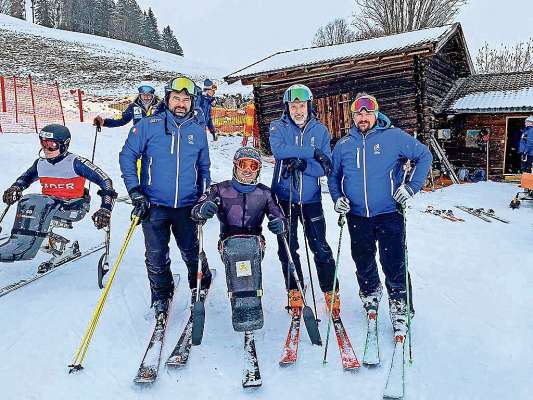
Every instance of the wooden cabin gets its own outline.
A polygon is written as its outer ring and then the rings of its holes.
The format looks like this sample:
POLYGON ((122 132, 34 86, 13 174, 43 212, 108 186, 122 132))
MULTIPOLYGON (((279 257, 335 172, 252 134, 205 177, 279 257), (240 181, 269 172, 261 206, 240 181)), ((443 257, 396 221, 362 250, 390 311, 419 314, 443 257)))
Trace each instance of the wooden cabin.
POLYGON ((363 91, 377 97, 381 111, 388 115, 394 125, 413 133, 427 134, 433 126, 434 109, 439 106, 457 80, 471 75, 474 70, 460 24, 454 24, 343 44, 299 49, 276 53, 224 77, 229 84, 240 80, 245 85, 253 85, 254 98, 260 130, 261 146, 265 151, 270 152, 268 136, 270 122, 280 117, 283 111, 282 97, 285 90, 292 84, 299 83, 309 86, 314 94, 316 110, 320 119, 329 129, 333 143, 346 134, 352 124, 349 106, 356 94, 363 91))
POLYGON ((507 174, 515 174, 520 172, 520 158, 517 149, 526 116, 533 115, 533 70, 524 72, 475 75, 458 80, 448 94, 436 112, 438 118, 437 125, 437 138, 446 152, 449 160, 456 168, 466 167, 470 169, 481 168, 487 170, 489 177, 500 177, 507 174), (488 147, 476 140, 482 134, 488 134, 488 147))

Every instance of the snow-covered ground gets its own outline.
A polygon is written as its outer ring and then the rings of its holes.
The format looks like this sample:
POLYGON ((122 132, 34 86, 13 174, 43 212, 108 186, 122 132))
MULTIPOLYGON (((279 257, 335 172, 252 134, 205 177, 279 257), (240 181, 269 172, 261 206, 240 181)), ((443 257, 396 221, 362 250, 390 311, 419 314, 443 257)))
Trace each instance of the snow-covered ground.
MULTIPOLYGON (((136 231, 119 270, 81 372, 69 376, 67 367, 79 345, 100 294, 96 281, 96 265, 99 255, 90 256, 0 299, 0 395, 3 400, 28 399, 163 399, 167 398, 218 399, 333 398, 380 399, 393 346, 386 302, 383 298, 379 326, 382 366, 374 369, 362 368, 356 373, 343 372, 334 340, 330 342, 329 365, 322 367, 323 348, 312 347, 303 328, 298 362, 294 367, 280 368, 278 364, 290 319, 284 310, 285 294, 275 238, 266 231, 267 247, 263 268, 265 327, 256 334, 256 343, 264 386, 257 390, 245 391, 241 388, 242 334, 233 332, 222 264, 216 249, 218 222, 210 221, 206 226, 205 246, 210 264, 219 271, 206 305, 207 321, 202 345, 193 348, 188 366, 180 370, 167 370, 162 363, 158 380, 152 387, 142 389, 131 383, 152 330, 153 318, 149 305, 149 288, 144 265, 144 245, 141 228, 136 231)), ((533 369, 533 351, 528 341, 533 334, 532 258, 533 210, 525 204, 518 210, 508 209, 509 202, 518 189, 516 185, 503 183, 479 183, 451 187, 441 191, 419 194, 411 201, 408 216, 409 267, 413 277, 415 316, 413 323, 413 365, 407 367, 406 398, 423 400, 532 399, 530 374, 533 369), (421 212, 429 203, 439 208, 450 208, 459 203, 477 207, 490 207, 512 223, 485 222, 454 209, 466 222, 451 222, 421 212)), ((340 277, 343 320, 357 354, 361 360, 365 336, 365 320, 360 302, 346 234, 342 249, 340 277)), ((3 156, 0 160, 0 192, 31 164, 37 155, 38 143, 35 135, 4 135, 0 139, 3 156)), ((186 269, 173 244, 172 249, 173 271, 183 275, 176 294, 163 354, 163 363, 174 345, 185 321, 190 294, 184 277, 186 269)), ((126 136, 127 127, 102 131, 95 161, 111 175, 118 191, 125 194, 118 166, 118 154, 126 136)), ((231 177, 231 158, 241 139, 237 137, 210 142, 213 180, 219 181, 231 177)), ((114 260, 129 225, 130 204, 117 203, 113 215, 112 256, 114 260)), ((90 157, 94 130, 87 124, 72 124, 72 151, 90 157)), ((88 217, 65 234, 79 240, 84 249, 104 239, 88 217)), ((40 255, 36 261, 0 265, 0 286, 4 285, 31 271, 46 256, 40 255)), ((324 200, 330 246, 336 250, 338 236, 337 218, 327 193, 324 200)), ((318 297, 322 337, 326 334, 326 317, 323 298, 318 297)), ((263 183, 270 184, 272 166, 268 163, 263 170, 263 183)), ((9 232, 15 214, 12 210, 1 225, 9 232)), ((99 203, 93 186, 93 213, 99 203)), ((38 189, 35 184, 27 193, 38 189)))

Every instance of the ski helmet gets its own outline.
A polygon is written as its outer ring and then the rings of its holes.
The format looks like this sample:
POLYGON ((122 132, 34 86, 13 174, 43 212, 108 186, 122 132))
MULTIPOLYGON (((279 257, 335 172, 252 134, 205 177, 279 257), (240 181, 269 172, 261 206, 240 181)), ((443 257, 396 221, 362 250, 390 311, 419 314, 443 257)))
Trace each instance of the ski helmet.
POLYGON ((302 102, 307 101, 309 102, 313 100, 313 95, 310 89, 306 86, 302 84, 296 84, 289 87, 284 93, 283 97, 283 101, 285 104, 291 102, 298 100, 302 102))
POLYGON ((139 95, 140 94, 149 94, 153 95, 155 94, 155 90, 152 86, 148 85, 143 85, 138 88, 139 95))
POLYGON ((233 159, 234 166, 233 171, 233 176, 238 182, 242 184, 253 185, 257 184, 260 173, 262 166, 261 156, 258 150, 252 147, 240 147, 236 152, 233 159), (257 172, 256 176, 250 180, 246 179, 245 180, 236 173, 239 171, 246 171, 257 172))
POLYGON ((54 143, 60 151, 60 156, 67 152, 71 138, 70 130, 65 126, 57 124, 49 124, 42 128, 39 134, 39 138, 42 146, 51 146, 48 148, 53 148, 54 143))

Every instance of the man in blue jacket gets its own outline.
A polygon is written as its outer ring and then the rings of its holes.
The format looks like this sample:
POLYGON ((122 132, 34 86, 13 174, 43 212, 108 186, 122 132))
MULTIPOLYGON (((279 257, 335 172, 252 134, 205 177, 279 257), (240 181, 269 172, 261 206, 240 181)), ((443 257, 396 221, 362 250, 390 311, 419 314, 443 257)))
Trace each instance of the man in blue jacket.
MULTIPOLYGON (((164 107, 156 115, 143 119, 132 128, 119 156, 121 173, 134 207, 133 214, 140 217, 145 238, 146 252, 146 263, 152 296, 152 301, 157 317, 161 314, 165 315, 173 292, 173 281, 170 267, 169 250, 170 233, 172 232, 188 270, 189 285, 192 291, 192 296, 196 297, 196 274, 198 265, 199 249, 196 223, 190 218, 191 209, 205 190, 210 184, 210 161, 206 135, 198 120, 198 110, 194 110, 194 82, 186 76, 179 76, 168 83, 165 89, 164 107), (140 179, 137 174, 136 161, 142 155, 140 179)), ((211 275, 206 261, 202 266, 203 278, 201 284, 201 295, 203 299, 211 283, 211 275)))
POLYGON ((123 126, 133 120, 133 126, 144 117, 153 115, 160 100, 155 94, 155 89, 149 85, 143 85, 138 88, 139 94, 132 103, 129 104, 125 111, 121 113, 116 119, 108 118, 103 118, 100 116, 95 117, 93 123, 94 126, 98 126, 112 128, 123 126))
POLYGON ((198 107, 202 109, 204 115, 205 121, 205 126, 213 136, 213 140, 216 141, 217 139, 216 129, 213 122, 211 114, 212 107, 215 101, 214 97, 216 86, 210 79, 205 79, 203 85, 203 91, 199 95, 197 101, 198 107))
POLYGON ((519 152, 521 155, 522 164, 521 167, 522 172, 531 173, 531 169, 533 162, 533 116, 528 116, 525 121, 525 127, 522 133, 520 141, 519 152))
POLYGON ((348 226, 351 239, 351 253, 356 265, 360 296, 369 319, 374 319, 377 315, 378 306, 382 291, 376 263, 376 242, 378 242, 380 262, 385 275, 385 283, 389 296, 390 313, 395 335, 405 336, 407 329, 407 296, 405 269, 405 228, 401 205, 421 189, 432 162, 432 156, 428 148, 413 137, 400 129, 391 127, 389 119, 378 111, 378 104, 375 98, 366 94, 359 94, 351 106, 352 116, 354 123, 347 136, 338 141, 334 149, 332 157, 332 172, 328 180, 329 189, 337 212, 347 214, 348 226), (403 168, 407 160, 411 160, 416 164, 409 179, 405 181, 403 168))
MULTIPOLYGON (((281 118, 271 123, 269 140, 275 161, 272 189, 289 221, 289 244, 292 256, 299 278, 303 282, 300 259, 297 251, 299 247, 297 234, 298 220, 302 222, 306 238, 313 253, 321 290, 325 293, 328 307, 333 290, 333 284, 335 265, 330 247, 325 238, 326 228, 321 201, 320 178, 329 174, 331 166, 330 136, 326 127, 317 120, 312 108, 313 93, 304 85, 293 85, 284 92, 283 101, 285 109, 281 118)), ((278 255, 281 262, 291 309, 303 307, 302 296, 287 270, 288 261, 283 242, 278 236, 278 255)), ((333 310, 338 313, 340 304, 336 295, 333 310)))

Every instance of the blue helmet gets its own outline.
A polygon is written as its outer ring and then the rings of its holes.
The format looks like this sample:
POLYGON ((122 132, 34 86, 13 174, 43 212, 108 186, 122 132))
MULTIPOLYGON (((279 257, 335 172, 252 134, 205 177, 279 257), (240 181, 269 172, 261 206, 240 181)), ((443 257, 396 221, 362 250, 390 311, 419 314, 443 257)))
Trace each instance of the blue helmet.
POLYGON ((152 86, 148 85, 143 85, 138 88, 139 95, 140 94, 150 94, 154 95, 155 94, 155 90, 152 86))

